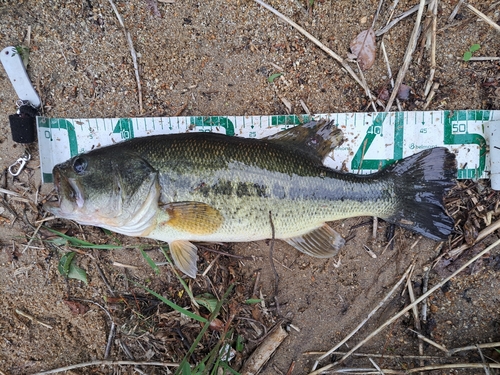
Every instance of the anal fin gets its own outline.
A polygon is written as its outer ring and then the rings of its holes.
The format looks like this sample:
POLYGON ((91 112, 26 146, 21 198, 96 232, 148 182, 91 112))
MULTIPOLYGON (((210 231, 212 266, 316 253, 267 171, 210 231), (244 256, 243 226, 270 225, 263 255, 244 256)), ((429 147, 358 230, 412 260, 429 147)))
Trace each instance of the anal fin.
POLYGON ((188 241, 181 240, 177 240, 169 243, 169 248, 175 264, 181 271, 187 275, 192 278, 196 278, 197 270, 197 262, 198 258, 197 253, 197 247, 188 241))
POLYGON ((326 224, 323 224, 322 226, 309 232, 304 235, 283 240, 298 250, 313 257, 322 258, 328 258, 336 255, 341 247, 344 246, 345 242, 341 235, 326 224))

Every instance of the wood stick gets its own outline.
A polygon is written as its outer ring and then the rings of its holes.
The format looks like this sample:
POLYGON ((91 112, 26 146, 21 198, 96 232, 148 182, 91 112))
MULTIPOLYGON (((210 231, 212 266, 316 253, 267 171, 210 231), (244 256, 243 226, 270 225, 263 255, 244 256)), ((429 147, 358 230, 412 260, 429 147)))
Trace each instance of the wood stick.
POLYGON ((436 44, 437 24, 437 20, 438 0, 434 0, 429 6, 432 12, 432 23, 431 46, 431 65, 428 79, 425 88, 424 95, 426 98, 432 88, 433 80, 435 75, 436 67, 436 44))
POLYGON ((465 3, 466 7, 468 8, 474 13, 498 31, 500 31, 500 26, 497 24, 490 18, 471 5, 467 3, 465 3))
POLYGON ((395 86, 387 103, 386 107, 386 111, 390 111, 392 104, 396 97, 400 86, 404 79, 410 63, 417 43, 420 26, 424 8, 426 4, 426 0, 420 0, 417 16, 413 30, 405 54, 404 60, 400 70, 399 71, 396 79, 395 86))
POLYGON ((245 363, 240 371, 241 375, 249 375, 258 374, 263 366, 264 366, 277 349, 279 346, 288 335, 288 333, 282 328, 281 324, 278 324, 275 330, 270 333, 262 343, 250 356, 245 363))
MULTIPOLYGON (((400 21, 414 13, 419 10, 420 5, 415 5, 415 6, 409 9, 408 11, 404 12, 398 16, 384 27, 380 29, 375 31, 375 34, 377 37, 382 35, 386 33, 400 21)), ((426 0, 425 5, 429 4, 431 0, 426 0)))
POLYGON ((142 92, 142 87, 140 79, 139 70, 137 60, 137 55, 133 45, 132 39, 130 34, 127 30, 124 23, 122 18, 117 9, 113 1, 114 0, 108 0, 110 4, 113 9, 118 20, 123 29, 126 38, 129 45, 130 52, 132 57, 135 74, 137 84, 138 92, 138 96, 140 112, 141 114, 143 113, 142 92))

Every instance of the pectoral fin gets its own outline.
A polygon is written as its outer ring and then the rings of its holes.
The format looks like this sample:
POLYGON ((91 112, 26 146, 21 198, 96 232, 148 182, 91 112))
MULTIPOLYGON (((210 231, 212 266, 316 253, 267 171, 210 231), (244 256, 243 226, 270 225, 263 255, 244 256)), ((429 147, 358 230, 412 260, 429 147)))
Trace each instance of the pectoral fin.
POLYGON ((197 247, 188 241, 178 240, 169 243, 169 248, 175 264, 181 271, 187 275, 192 278, 196 278, 197 270, 197 262, 198 258, 197 253, 197 247))
POLYGON ((198 235, 202 235, 214 233, 220 226, 224 220, 222 215, 218 210, 207 204, 200 202, 173 202, 161 206, 168 214, 169 220, 164 223, 177 229, 183 231, 198 235))
POLYGON ((341 235, 326 224, 322 224, 324 225, 304 235, 283 240, 300 251, 311 256, 319 258, 328 258, 336 255, 341 247, 345 244, 345 240, 341 236, 341 235))

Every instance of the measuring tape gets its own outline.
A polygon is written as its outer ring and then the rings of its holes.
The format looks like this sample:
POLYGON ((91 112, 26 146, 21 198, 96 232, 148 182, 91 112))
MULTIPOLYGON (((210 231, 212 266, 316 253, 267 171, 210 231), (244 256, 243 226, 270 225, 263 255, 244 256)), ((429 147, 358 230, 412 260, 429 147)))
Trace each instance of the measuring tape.
MULTIPOLYGON (((262 138, 297 125, 322 118, 331 120, 343 131, 345 140, 343 144, 335 149, 325 161, 325 165, 335 169, 356 173, 372 173, 395 161, 416 153, 424 149, 443 146, 448 148, 457 155, 458 179, 468 179, 489 178, 492 165, 490 161, 490 133, 500 128, 500 111, 478 110, 461 110, 457 111, 429 111, 377 113, 350 113, 307 115, 238 116, 121 118, 108 119, 98 118, 73 119, 37 117, 38 138, 43 182, 52 182, 52 167, 80 153, 129 139, 154 135, 187 132, 211 132, 251 138, 262 138)), ((497 148, 500 152, 500 141, 497 148)))

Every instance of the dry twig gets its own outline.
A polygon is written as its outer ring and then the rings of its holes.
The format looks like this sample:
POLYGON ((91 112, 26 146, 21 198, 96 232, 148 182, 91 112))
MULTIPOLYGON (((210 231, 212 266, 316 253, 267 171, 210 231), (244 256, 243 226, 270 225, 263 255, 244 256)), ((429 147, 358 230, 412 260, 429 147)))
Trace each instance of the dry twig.
POLYGON ((137 84, 138 92, 138 96, 140 112, 142 115, 143 111, 142 88, 140 79, 139 70, 137 60, 137 55, 133 45, 132 39, 130 34, 126 28, 124 24, 123 20, 116 7, 113 0, 108 0, 114 11, 118 20, 124 31, 125 36, 129 45, 130 52, 132 57, 137 84))
POLYGON ((173 367, 177 367, 180 365, 176 363, 162 362, 146 362, 124 361, 102 360, 97 360, 95 361, 82 363, 63 367, 51 370, 39 372, 33 375, 42 375, 53 374, 67 371, 85 367, 98 366, 104 365, 108 366, 127 365, 131 365, 135 366, 140 365, 150 366, 173 367))
POLYGON ((428 79, 426 85, 425 84, 424 96, 428 95, 431 89, 433 82, 435 74, 436 68, 436 42, 437 22, 438 0, 433 0, 429 7, 432 12, 432 18, 431 41, 431 65, 428 79))
POLYGON ((275 330, 270 333, 262 343, 252 354, 247 360, 244 365, 240 372, 243 375, 248 375, 257 374, 260 370, 274 353, 279 346, 288 335, 288 333, 282 328, 281 324, 278 324, 275 330))
MULTIPOLYGON (((377 37, 382 35, 386 33, 387 32, 399 22, 405 18, 418 11, 420 6, 421 5, 415 5, 415 6, 409 9, 408 11, 404 12, 395 18, 388 24, 384 27, 374 32, 377 37)), ((424 5, 428 5, 431 0, 426 0, 424 5)))
POLYGON ((451 23, 454 19, 458 11, 464 0, 459 0, 449 17, 448 19, 448 23, 451 23))
POLYGON ((399 88, 403 81, 410 64, 412 57, 414 51, 417 43, 420 26, 424 8, 426 4, 426 0, 420 0, 418 11, 414 27, 406 50, 404 59, 396 79, 395 86, 388 101, 386 105, 386 110, 390 111, 392 104, 398 94, 399 88))
POLYGON ((497 24, 490 18, 483 13, 478 10, 478 9, 467 3, 464 4, 474 13, 487 23, 498 31, 500 31, 500 26, 497 24))
POLYGON ((15 312, 19 315, 24 317, 30 320, 47 328, 52 329, 54 328, 48 324, 42 322, 37 319, 29 314, 26 313, 18 309, 16 309, 15 312))

